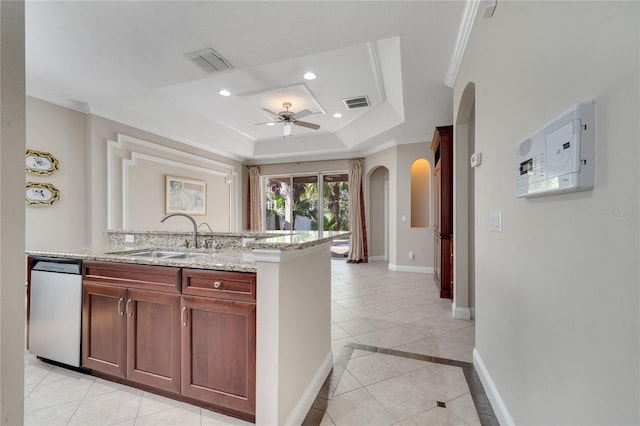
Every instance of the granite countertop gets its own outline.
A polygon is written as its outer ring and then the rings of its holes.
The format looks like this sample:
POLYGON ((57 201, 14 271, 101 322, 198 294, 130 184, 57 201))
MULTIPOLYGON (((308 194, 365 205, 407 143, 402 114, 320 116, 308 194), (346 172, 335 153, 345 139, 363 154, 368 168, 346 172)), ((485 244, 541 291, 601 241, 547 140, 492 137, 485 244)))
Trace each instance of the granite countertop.
POLYGON ((49 250, 26 250, 27 255, 66 258, 75 258, 85 260, 179 267, 202 269, 256 273, 256 268, 253 250, 301 250, 326 243, 336 239, 348 237, 348 232, 325 231, 321 238, 318 231, 294 231, 284 235, 280 234, 274 237, 248 242, 246 248, 229 248, 220 250, 159 247, 120 246, 100 247, 86 247, 71 249, 49 250), (132 254, 151 250, 163 250, 180 251, 197 254, 197 256, 182 258, 159 258, 130 256, 132 254))

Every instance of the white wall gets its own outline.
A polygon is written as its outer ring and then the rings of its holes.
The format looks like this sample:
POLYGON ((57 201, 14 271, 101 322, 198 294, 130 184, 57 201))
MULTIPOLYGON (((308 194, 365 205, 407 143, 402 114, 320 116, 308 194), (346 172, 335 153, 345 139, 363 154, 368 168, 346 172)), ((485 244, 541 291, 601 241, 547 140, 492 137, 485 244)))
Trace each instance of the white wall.
POLYGON ((86 115, 82 113, 27 96, 26 101, 27 120, 26 147, 33 150, 49 152, 60 161, 60 170, 49 176, 26 174, 27 181, 51 183, 60 190, 60 200, 51 206, 25 206, 25 218, 27 225, 25 234, 27 250, 38 250, 83 247, 89 242, 86 231, 88 211, 86 202, 87 180, 87 168, 85 164, 86 148, 86 115))
POLYGON ((24 403, 23 393, 24 385, 24 359, 25 337, 24 331, 25 305, 24 233, 25 229, 24 210, 24 161, 26 132, 25 127, 25 73, 24 28, 25 22, 23 1, 0 2, 0 187, 2 191, 0 205, 0 385, 0 423, 4 425, 19 425, 23 423, 24 403))
POLYGON ((499 2, 493 18, 476 22, 454 89, 454 105, 459 106, 461 94, 469 82, 476 83, 475 150, 483 153, 483 163, 475 172, 475 203, 483 224, 475 236, 476 272, 476 350, 505 406, 499 407, 503 421, 510 419, 517 424, 639 424, 639 249, 639 148, 638 2, 600 2, 499 2), (595 188, 591 191, 526 200, 514 198, 515 144, 571 105, 592 98, 596 105, 596 129, 595 188), (503 211, 503 233, 488 232, 488 216, 490 211, 503 211))
POLYGON ((26 247, 30 250, 82 247, 88 245, 101 246, 106 240, 105 229, 122 229, 125 218, 127 229, 144 230, 192 230, 192 225, 186 220, 170 220, 163 224, 159 222, 164 214, 164 175, 168 174, 208 181, 208 215, 196 217, 198 222, 206 221, 216 231, 236 231, 242 228, 241 193, 243 168, 239 162, 210 153, 94 115, 89 115, 27 96, 27 148, 51 153, 60 161, 60 170, 51 176, 27 175, 27 180, 54 184, 61 192, 60 201, 49 207, 26 207, 26 247), (112 178, 112 206, 108 202, 108 159, 109 154, 113 157, 112 178), (225 177, 235 172, 231 186, 225 182, 225 177), (113 142, 109 153, 109 141, 116 142, 125 140, 116 148, 113 142), (112 211, 112 224, 107 220, 110 207, 112 211), (128 193, 123 199, 123 189, 128 193), (123 203, 127 211, 123 213, 123 203))
MULTIPOLYGON (((397 145, 397 155, 396 159, 397 177, 396 186, 392 189, 396 194, 396 206, 398 210, 395 224, 397 241, 395 265, 400 269, 431 273, 433 272, 434 254, 433 220, 429 219, 429 227, 411 227, 411 167, 414 161, 420 158, 426 159, 429 163, 431 172, 433 175, 434 155, 430 149, 430 142, 397 145), (411 250, 414 254, 414 259, 408 258, 411 250)), ((428 196, 433 199, 432 187, 428 196)))
MULTIPOLYGON (((395 270, 413 271, 429 273, 433 272, 433 221, 430 217, 428 228, 412 228, 410 219, 411 209, 411 166, 416 159, 425 158, 433 168, 433 155, 427 142, 422 143, 402 144, 377 152, 366 157, 363 170, 364 191, 367 216, 367 228, 371 229, 370 217, 372 213, 370 209, 377 208, 371 201, 371 175, 378 167, 384 167, 388 170, 389 194, 389 268, 395 270), (414 259, 409 259, 409 250, 414 252, 414 259), (405 221, 401 220, 405 215, 405 221)), ((433 200, 433 184, 431 184, 430 199, 433 200)), ((432 217, 434 208, 430 207, 432 217)))

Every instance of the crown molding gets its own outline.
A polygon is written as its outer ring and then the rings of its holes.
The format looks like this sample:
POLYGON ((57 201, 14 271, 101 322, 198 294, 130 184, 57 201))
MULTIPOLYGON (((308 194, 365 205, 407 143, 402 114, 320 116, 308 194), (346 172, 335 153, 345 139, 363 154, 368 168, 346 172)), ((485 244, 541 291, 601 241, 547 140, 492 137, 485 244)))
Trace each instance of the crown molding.
POLYGON ((468 0, 464 10, 454 50, 450 62, 448 71, 446 76, 444 82, 448 87, 453 88, 469 39, 480 5, 483 0, 468 0))

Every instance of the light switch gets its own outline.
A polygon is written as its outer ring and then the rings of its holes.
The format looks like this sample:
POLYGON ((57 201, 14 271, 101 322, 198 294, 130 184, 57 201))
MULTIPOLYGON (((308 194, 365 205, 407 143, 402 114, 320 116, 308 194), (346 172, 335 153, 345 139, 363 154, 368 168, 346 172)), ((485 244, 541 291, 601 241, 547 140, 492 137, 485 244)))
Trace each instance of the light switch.
POLYGON ((402 215, 401 218, 402 222, 406 222, 406 215, 402 215))
POLYGON ((490 212, 489 223, 489 227, 490 231, 498 232, 502 232, 502 215, 501 211, 493 211, 495 212, 490 212))
POLYGON ((130 234, 125 234, 125 243, 133 243, 135 242, 135 238, 134 235, 130 234))

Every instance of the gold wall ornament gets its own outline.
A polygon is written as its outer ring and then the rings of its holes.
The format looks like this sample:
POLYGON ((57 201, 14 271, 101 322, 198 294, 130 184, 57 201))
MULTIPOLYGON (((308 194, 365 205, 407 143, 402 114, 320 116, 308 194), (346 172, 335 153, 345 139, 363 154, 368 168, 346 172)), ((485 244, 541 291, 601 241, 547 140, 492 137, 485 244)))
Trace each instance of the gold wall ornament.
POLYGON ((26 173, 44 176, 48 176, 53 174, 59 170, 59 162, 56 157, 51 154, 51 153, 33 150, 27 150, 25 159, 26 173))
POLYGON ((25 192, 25 204, 32 206, 50 206, 57 202, 60 198, 60 192, 53 184, 36 182, 27 182, 25 192))

